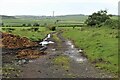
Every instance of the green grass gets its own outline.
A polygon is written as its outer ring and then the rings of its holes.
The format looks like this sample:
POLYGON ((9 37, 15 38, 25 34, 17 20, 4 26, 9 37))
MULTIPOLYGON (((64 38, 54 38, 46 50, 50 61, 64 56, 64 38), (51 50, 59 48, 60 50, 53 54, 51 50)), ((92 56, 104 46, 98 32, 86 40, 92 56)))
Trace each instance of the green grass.
POLYGON ((46 23, 49 25, 53 24, 52 25, 54 24, 56 20, 61 20, 56 24, 60 25, 67 24, 73 24, 71 25, 76 24, 80 24, 84 22, 87 18, 87 16, 81 16, 77 15, 79 16, 68 16, 60 17, 60 16, 53 18, 52 17, 50 18, 36 19, 34 19, 30 18, 32 19, 22 18, 12 19, 6 18, 8 19, 2 19, 2 23, 3 21, 4 25, 17 26, 21 26, 23 24, 29 24, 30 23, 31 24, 38 23, 42 26, 46 23))
POLYGON ((53 34, 53 39, 57 41, 59 43, 61 43, 61 41, 57 36, 58 33, 54 33, 56 34, 53 34))
POLYGON ((70 59, 66 56, 61 55, 61 56, 56 57, 53 59, 53 63, 62 67, 66 70, 68 70, 70 65, 69 63, 70 59))
MULTIPOLYGON (((47 18, 49 17, 43 18, 38 18, 40 19, 36 18, 20 18, 12 19, 10 18, 2 19, 2 23, 3 21, 4 25, 15 26, 21 26, 23 24, 31 24, 38 23, 42 26, 44 26, 45 22, 46 23, 49 25, 52 25, 50 24, 54 25, 53 24, 55 25, 55 24, 54 24, 56 20, 60 20, 59 21, 56 25, 80 25, 83 24, 88 17, 86 14, 86 16, 76 15, 71 15, 67 16, 58 16, 53 18, 51 17, 47 18)), ((114 16, 110 18, 117 20, 115 19, 118 19, 118 17, 116 16, 114 16)))
POLYGON ((78 28, 72 29, 74 28, 60 28, 64 30, 63 36, 68 38, 69 39, 73 40, 74 44, 75 42, 76 47, 83 48, 85 52, 84 54, 88 56, 88 58, 91 62, 95 62, 95 65, 103 69, 107 70, 111 71, 109 72, 117 73, 118 69, 118 38, 116 38, 118 35, 118 31, 117 29, 113 29, 103 26, 104 27, 97 28, 93 28, 89 27, 88 29, 88 27, 78 28), (101 61, 99 60, 102 59, 101 61))
POLYGON ((111 19, 118 20, 118 16, 112 16, 111 19))
MULTIPOLYGON (((31 28, 32 27, 3 27, 6 28, 11 28, 16 30, 14 30, 10 33, 21 36, 22 37, 26 37, 33 41, 38 41, 44 38, 45 38, 45 37, 48 33, 53 32, 48 29, 44 27, 39 27, 39 29, 40 30, 36 31, 27 30, 31 28)), ((7 32, 9 31, 3 30, 1 31, 6 32, 7 32)))

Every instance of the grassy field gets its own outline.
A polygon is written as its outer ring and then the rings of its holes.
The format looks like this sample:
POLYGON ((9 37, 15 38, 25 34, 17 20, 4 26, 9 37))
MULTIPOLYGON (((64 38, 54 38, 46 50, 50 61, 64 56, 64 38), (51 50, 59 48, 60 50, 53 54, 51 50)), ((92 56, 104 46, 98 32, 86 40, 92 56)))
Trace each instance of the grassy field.
MULTIPOLYGON (((4 23, 4 27, 5 26, 13 27, 11 26, 15 27, 20 26, 20 27, 24 24, 28 25, 29 24, 34 25, 32 24, 37 23, 41 25, 39 26, 44 26, 45 24, 50 25, 62 26, 77 25, 79 26, 80 24, 80 28, 82 24, 83 26, 83 24, 88 17, 87 15, 65 15, 63 16, 50 17, 36 18, 31 18, 33 17, 27 18, 22 17, 16 18, 8 18, 2 19, 2 22, 4 23), (56 24, 54 23, 58 20, 59 20, 56 24)), ((116 20, 119 18, 117 16, 113 16, 113 17, 110 18, 116 20)))
POLYGON ((111 19, 118 20, 118 16, 114 16, 112 17, 111 18, 111 19))
POLYGON ((113 29, 103 26, 104 27, 96 28, 86 27, 78 28, 76 27, 75 29, 71 28, 67 27, 69 28, 60 28, 64 30, 63 36, 67 38, 72 40, 76 46, 76 47, 84 49, 84 54, 88 56, 88 58, 91 62, 95 64, 96 67, 106 70, 111 72, 116 73, 118 72, 118 31, 117 29, 113 29))
POLYGON ((0 32, 1 31, 5 32, 9 32, 13 34, 18 35, 22 37, 26 37, 33 41, 38 41, 44 38, 45 38, 45 37, 48 33, 53 32, 48 29, 44 27, 39 27, 38 31, 34 31, 30 28, 32 27, 4 27, 6 28, 1 28, 0 32), (15 30, 8 30, 9 28, 13 29, 15 30))
POLYGON ((52 24, 56 25, 53 23, 55 23, 57 19, 58 20, 60 21, 56 23, 59 25, 63 25, 70 24, 68 25, 73 24, 71 25, 75 24, 79 24, 78 25, 84 22, 87 18, 87 16, 75 15, 72 15, 68 16, 64 16, 50 17, 38 18, 40 19, 36 18, 32 19, 34 18, 12 18, 14 19, 8 18, 2 19, 2 23, 3 21, 4 25, 15 26, 21 26, 23 24, 31 24, 38 23, 42 26, 44 26, 44 24, 52 25, 50 24, 54 25, 52 24))

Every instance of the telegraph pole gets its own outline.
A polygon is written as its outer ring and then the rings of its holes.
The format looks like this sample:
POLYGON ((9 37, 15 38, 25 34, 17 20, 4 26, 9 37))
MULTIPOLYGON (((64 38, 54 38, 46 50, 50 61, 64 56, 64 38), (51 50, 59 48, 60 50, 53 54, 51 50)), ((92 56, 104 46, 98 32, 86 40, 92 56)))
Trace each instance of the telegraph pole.
POLYGON ((54 10, 53 12, 53 18, 54 16, 54 10))

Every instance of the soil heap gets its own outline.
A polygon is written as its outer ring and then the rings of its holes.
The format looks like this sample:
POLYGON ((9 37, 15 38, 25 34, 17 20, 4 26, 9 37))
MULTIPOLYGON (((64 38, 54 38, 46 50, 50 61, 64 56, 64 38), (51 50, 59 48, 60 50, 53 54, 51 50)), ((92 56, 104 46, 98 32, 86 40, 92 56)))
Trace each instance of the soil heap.
POLYGON ((0 40, 2 44, 0 44, 1 46, 0 47, 7 48, 11 48, 9 49, 16 48, 21 48, 28 47, 35 46, 39 45, 35 42, 30 41, 29 39, 25 37, 21 37, 17 35, 15 35, 8 33, 2 33, 2 36, 0 40))

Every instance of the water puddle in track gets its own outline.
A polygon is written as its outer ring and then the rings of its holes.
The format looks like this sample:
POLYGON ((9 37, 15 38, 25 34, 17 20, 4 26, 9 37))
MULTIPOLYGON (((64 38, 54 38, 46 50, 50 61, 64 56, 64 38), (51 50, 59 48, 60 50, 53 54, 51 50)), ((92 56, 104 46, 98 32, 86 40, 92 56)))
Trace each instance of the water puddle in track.
MULTIPOLYGON (((65 43, 67 47, 67 52, 66 50, 64 54, 68 56, 72 59, 76 61, 77 62, 81 63, 87 61, 87 59, 85 57, 81 56, 81 54, 82 50, 79 50, 76 48, 75 47, 72 43, 71 41, 66 41, 66 43, 65 43)), ((51 34, 48 34, 45 39, 41 42, 39 44, 45 47, 46 45, 46 48, 48 44, 54 44, 54 42, 48 40, 50 37, 51 39, 51 34)), ((51 49, 54 51, 55 51, 55 49, 51 49)))
MULTIPOLYGON (((81 56, 81 54, 82 50, 79 50, 76 48, 75 47, 72 43, 71 41, 66 41, 66 43, 65 43, 68 47, 67 48, 67 52, 66 50, 64 54, 68 56, 74 60, 80 63, 87 61, 87 59, 85 57, 81 56)), ((51 34, 48 34, 46 38, 41 42, 39 43, 43 46, 45 46, 49 44, 53 44, 55 42, 49 41, 48 40, 51 36, 51 34)), ((52 50, 54 50, 53 48, 52 50)))
POLYGON ((68 56, 74 60, 81 63, 82 62, 88 61, 87 60, 85 57, 81 56, 81 53, 79 53, 83 51, 81 50, 77 50, 79 49, 75 48, 71 41, 67 41, 66 44, 68 47, 67 52, 66 50, 64 54, 68 56))

